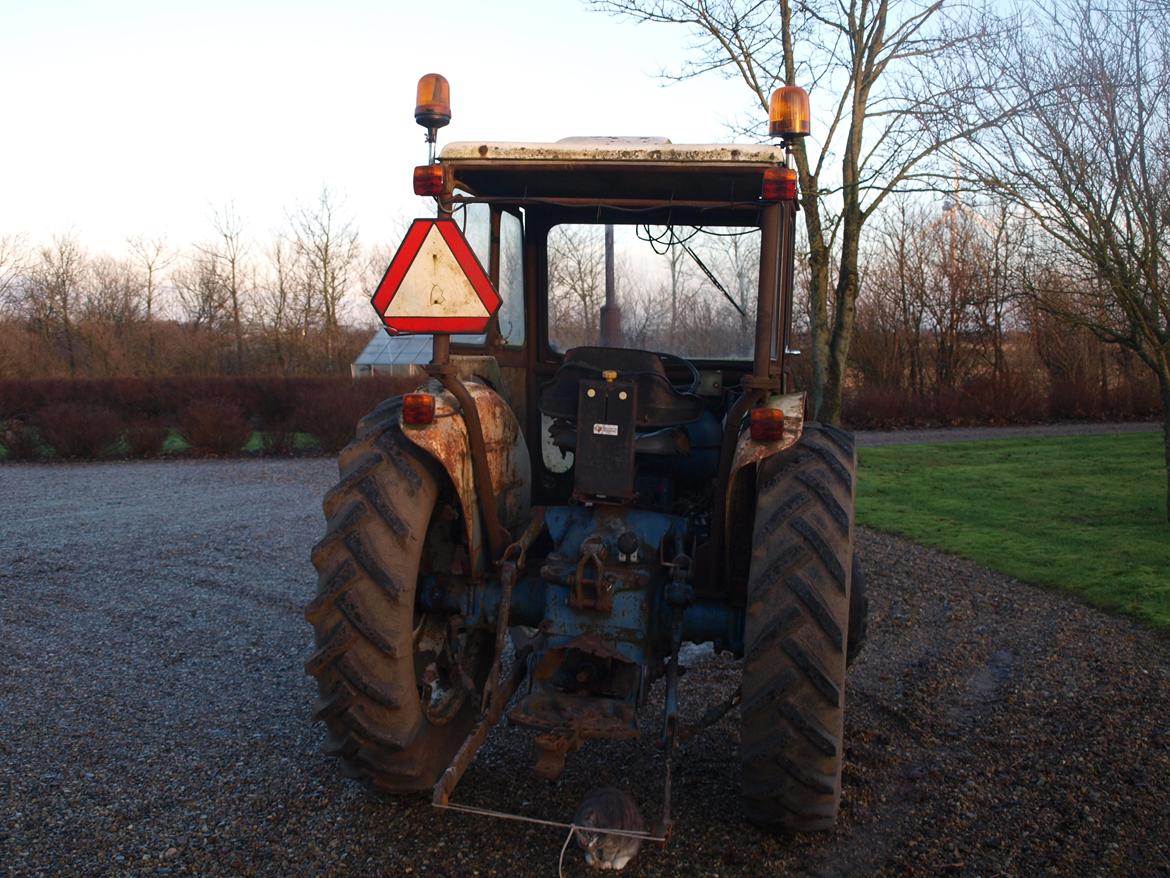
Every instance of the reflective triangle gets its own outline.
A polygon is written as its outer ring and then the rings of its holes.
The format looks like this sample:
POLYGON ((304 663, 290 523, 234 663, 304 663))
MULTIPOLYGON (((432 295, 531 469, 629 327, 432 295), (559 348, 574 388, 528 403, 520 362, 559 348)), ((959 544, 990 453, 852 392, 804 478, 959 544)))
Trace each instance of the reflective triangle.
POLYGON ((452 318, 488 318, 490 313, 477 293, 437 226, 432 224, 418 252, 385 310, 384 317, 388 320, 413 317, 437 319, 452 318))

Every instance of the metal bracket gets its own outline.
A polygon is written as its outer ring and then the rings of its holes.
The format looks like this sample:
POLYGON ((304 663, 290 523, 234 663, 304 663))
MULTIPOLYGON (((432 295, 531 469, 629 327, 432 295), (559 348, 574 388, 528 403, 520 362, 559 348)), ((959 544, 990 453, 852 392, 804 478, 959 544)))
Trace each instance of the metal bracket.
POLYGON ((572 585, 573 590, 569 597, 569 605, 575 609, 592 609, 602 612, 610 612, 613 607, 613 599, 615 588, 612 578, 606 576, 604 566, 607 551, 604 542, 592 536, 581 544, 581 556, 577 565, 572 585), (591 581, 586 579, 585 572, 587 566, 592 566, 596 572, 596 579, 591 581), (593 585, 591 596, 586 591, 586 585, 593 585))

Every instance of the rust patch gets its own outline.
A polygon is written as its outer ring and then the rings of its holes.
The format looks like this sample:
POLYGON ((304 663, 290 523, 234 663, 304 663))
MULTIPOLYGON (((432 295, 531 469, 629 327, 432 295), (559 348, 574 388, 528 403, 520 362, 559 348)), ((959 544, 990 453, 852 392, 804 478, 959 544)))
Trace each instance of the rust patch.
MULTIPOLYGON (((466 386, 476 405, 484 437, 491 483, 501 524, 513 533, 528 522, 531 477, 530 460, 522 432, 511 408, 494 390, 480 383, 468 382, 466 386)), ((479 512, 467 430, 452 393, 440 390, 436 395, 436 415, 432 424, 420 427, 403 426, 403 435, 438 461, 451 479, 459 499, 472 568, 471 575, 477 578, 485 574, 484 531, 479 512)))
POLYGON ((508 712, 509 720, 516 724, 548 731, 557 736, 577 736, 581 741, 592 738, 626 739, 639 737, 635 705, 615 698, 544 692, 529 694, 508 712))
POLYGON ((731 497, 734 492, 738 475, 745 467, 756 464, 793 446, 801 437, 804 425, 805 393, 794 393, 771 397, 767 403, 768 407, 779 408, 784 412, 784 433, 781 439, 764 442, 753 441, 745 428, 738 438, 728 481, 730 489, 724 501, 725 507, 724 546, 730 545, 730 533, 736 523, 732 521, 731 497))

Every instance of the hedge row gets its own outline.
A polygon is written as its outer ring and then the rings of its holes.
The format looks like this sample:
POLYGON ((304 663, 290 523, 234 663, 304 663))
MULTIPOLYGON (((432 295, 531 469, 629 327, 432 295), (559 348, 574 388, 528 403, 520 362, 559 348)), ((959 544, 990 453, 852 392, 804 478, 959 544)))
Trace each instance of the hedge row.
MULTIPOLYGON (((145 457, 161 454, 173 431, 197 454, 236 454, 259 433, 259 451, 269 454, 289 454, 310 437, 322 451, 334 452, 350 441, 356 421, 379 401, 417 386, 417 379, 374 377, 360 379, 315 377, 311 378, 200 378, 0 381, 0 442, 10 460, 44 457, 93 458, 115 454, 145 457)), ((1160 410, 1158 390, 1152 379, 1118 383, 1106 388, 1057 383, 1046 386, 1021 376, 1007 375, 997 380, 979 379, 925 396, 910 394, 905 388, 864 385, 850 389, 844 405, 846 426, 855 429, 1029 423, 1069 419, 1127 419, 1156 417, 1160 410)))
POLYGON ((293 452, 301 436, 309 437, 322 451, 335 452, 351 440, 357 420, 381 400, 416 386, 418 380, 377 377, 354 381, 347 378, 141 379, 0 381, 0 441, 9 459, 34 459, 46 456, 89 459, 113 455, 147 457, 160 455, 173 432, 196 454, 238 454, 257 432, 263 453, 280 454, 293 452))
POLYGON ((853 430, 1024 424, 1074 420, 1133 420, 1157 418, 1161 410, 1159 391, 1153 376, 1118 382, 1106 388, 1068 381, 1043 383, 1019 374, 1008 374, 998 379, 983 377, 969 380, 958 387, 946 388, 921 396, 908 392, 907 388, 868 385, 852 388, 846 394, 843 406, 845 426, 853 430))

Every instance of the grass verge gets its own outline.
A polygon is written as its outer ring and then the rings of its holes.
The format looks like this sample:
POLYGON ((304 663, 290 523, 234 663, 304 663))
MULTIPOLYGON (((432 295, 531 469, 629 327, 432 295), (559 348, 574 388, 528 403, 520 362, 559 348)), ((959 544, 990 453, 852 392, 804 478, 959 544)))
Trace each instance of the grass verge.
POLYGON ((859 524, 904 535, 916 542, 968 558, 1021 580, 1071 590, 1095 605, 1129 614, 1160 627, 1170 627, 1170 527, 1165 518, 1165 475, 1160 432, 1129 435, 1070 437, 861 448, 857 514, 859 524))

